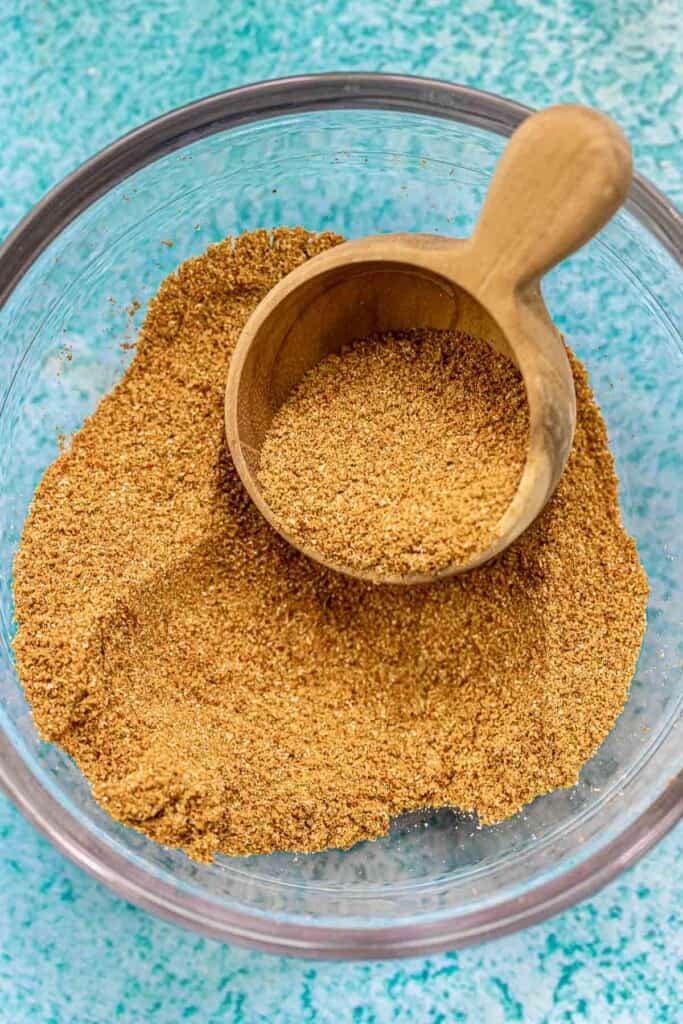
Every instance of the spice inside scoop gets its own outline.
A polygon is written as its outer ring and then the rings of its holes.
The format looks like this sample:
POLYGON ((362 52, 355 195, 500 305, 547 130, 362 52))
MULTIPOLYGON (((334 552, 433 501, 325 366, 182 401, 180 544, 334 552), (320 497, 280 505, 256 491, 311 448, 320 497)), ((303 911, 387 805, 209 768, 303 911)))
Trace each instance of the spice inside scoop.
POLYGON ((528 435, 528 410, 522 377, 514 365, 483 340, 455 330, 418 329, 355 339, 338 354, 326 357, 307 374, 275 415, 262 449, 258 475, 264 497, 285 531, 302 547, 317 550, 328 563, 339 563, 358 571, 400 574, 433 572, 450 563, 462 563, 495 540, 496 527, 514 495, 525 463, 528 435))

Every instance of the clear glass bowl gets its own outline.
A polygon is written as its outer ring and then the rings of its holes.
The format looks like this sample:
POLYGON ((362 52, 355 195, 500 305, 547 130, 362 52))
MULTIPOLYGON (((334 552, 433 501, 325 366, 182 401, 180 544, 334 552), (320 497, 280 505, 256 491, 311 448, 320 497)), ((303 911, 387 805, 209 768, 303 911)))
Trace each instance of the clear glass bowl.
POLYGON ((635 536, 652 585, 648 631, 626 710, 574 788, 545 795, 509 821, 487 829, 452 811, 417 813, 396 821, 388 837, 341 852, 228 859, 202 866, 115 823, 95 804, 83 777, 65 753, 39 740, 13 666, 11 565, 34 486, 58 449, 58 434, 74 432, 118 378, 132 354, 120 345, 133 338, 147 301, 173 267, 214 240, 252 228, 301 224, 313 230, 332 229, 354 237, 388 230, 468 234, 504 140, 527 112, 509 101, 453 85, 391 76, 333 75, 260 84, 209 98, 149 123, 99 154, 49 194, 11 236, 0 254, 0 565, 0 780, 13 801, 63 852, 123 897, 205 934, 274 951, 331 957, 387 957, 467 944, 530 924, 589 894, 654 844, 680 816, 683 793, 680 719, 683 603, 683 425, 681 319, 681 221, 667 201, 642 179, 636 179, 627 209, 590 245, 549 277, 545 290, 548 306, 588 369, 607 422, 618 466, 625 525, 635 536), (126 311, 135 298, 144 308, 126 311))

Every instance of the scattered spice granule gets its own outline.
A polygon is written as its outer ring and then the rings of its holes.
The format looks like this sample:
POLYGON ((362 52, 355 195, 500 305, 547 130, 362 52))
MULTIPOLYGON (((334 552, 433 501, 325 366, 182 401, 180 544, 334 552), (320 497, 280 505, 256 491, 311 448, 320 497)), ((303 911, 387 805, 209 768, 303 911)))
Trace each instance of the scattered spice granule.
POLYGON ((621 527, 613 465, 603 422, 579 362, 572 358, 579 407, 576 439, 565 474, 541 518, 491 566, 436 584, 408 589, 374 586, 333 572, 300 555, 267 525, 246 494, 226 452, 223 424, 224 385, 230 356, 245 320, 265 293, 292 268, 340 241, 339 236, 282 228, 227 240, 178 267, 149 305, 135 357, 121 380, 46 472, 34 497, 15 562, 16 660, 40 733, 72 754, 92 785, 95 798, 117 819, 202 861, 214 855, 343 847, 385 833, 392 816, 411 809, 447 805, 476 812, 484 825, 508 817, 540 793, 575 783, 581 767, 605 738, 624 704, 644 632, 647 585, 634 544, 621 527))
POLYGON ((454 330, 421 329, 356 339, 339 354, 327 357, 306 375, 274 417, 262 448, 258 473, 263 494, 276 518, 299 543, 322 554, 327 561, 353 569, 388 574, 429 573, 485 550, 496 537, 496 527, 515 493, 525 462, 528 434, 528 409, 522 377, 512 363, 482 340, 454 330))

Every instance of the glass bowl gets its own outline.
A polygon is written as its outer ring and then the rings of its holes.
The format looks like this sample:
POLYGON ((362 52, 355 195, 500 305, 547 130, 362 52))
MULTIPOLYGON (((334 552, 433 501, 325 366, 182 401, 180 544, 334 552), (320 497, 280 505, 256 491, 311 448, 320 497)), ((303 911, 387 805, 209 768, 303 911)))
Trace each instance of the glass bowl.
POLYGON ((217 95, 170 113, 112 144, 54 189, 19 226, 0 252, 0 534, 0 781, 16 805, 60 850, 126 899, 207 935, 278 952, 333 958, 415 954, 472 943, 534 923, 593 892, 656 842, 680 817, 683 796, 680 714, 683 604, 683 430, 681 316, 680 220, 668 202, 646 181, 636 178, 627 208, 587 248, 549 276, 545 290, 548 307, 587 367, 607 421, 620 479, 625 526, 635 536, 652 585, 647 635, 626 709, 575 787, 543 796, 504 824, 485 828, 455 811, 413 813, 395 821, 388 837, 342 852, 227 859, 203 866, 116 823, 93 801, 87 783, 66 754, 39 740, 13 666, 11 565, 29 503, 41 473, 58 452, 58 435, 75 431, 121 374, 132 355, 121 343, 133 340, 147 300, 177 263, 227 235, 280 224, 338 231, 350 237, 392 230, 469 234, 503 141, 528 112, 514 102, 457 86, 421 79, 367 75, 328 75, 264 83, 217 95))

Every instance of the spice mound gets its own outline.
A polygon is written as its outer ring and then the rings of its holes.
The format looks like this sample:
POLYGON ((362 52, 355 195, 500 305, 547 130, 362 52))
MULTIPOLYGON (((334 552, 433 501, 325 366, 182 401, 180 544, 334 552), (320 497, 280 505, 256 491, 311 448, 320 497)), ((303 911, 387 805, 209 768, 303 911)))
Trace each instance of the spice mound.
POLYGON ((304 547, 318 551, 328 563, 385 574, 429 573, 485 550, 495 538, 495 527, 512 499, 524 465, 528 436, 528 412, 522 377, 512 363, 482 340, 459 332, 422 329, 356 340, 339 355, 330 355, 310 371, 276 414, 261 452, 258 477, 267 503, 288 534, 304 547))
MULTIPOLYGON (((47 471, 37 488, 15 561, 16 661, 40 733, 69 752, 89 780, 95 797, 112 816, 161 843, 181 847, 193 858, 344 846, 382 835, 399 812, 444 805, 476 812, 483 825, 499 821, 554 787, 570 786, 613 725, 626 698, 645 627, 647 584, 635 547, 620 525, 616 480, 604 426, 581 364, 571 358, 578 400, 575 445, 556 493, 536 523, 494 563, 469 574, 422 587, 380 587, 336 573, 299 554, 267 525, 244 491, 226 448, 223 425, 224 386, 230 357, 242 327, 260 299, 291 269, 340 241, 339 236, 280 228, 226 240, 177 268, 150 303, 131 366, 47 471)), ((464 338, 451 343, 467 358, 464 338)))

